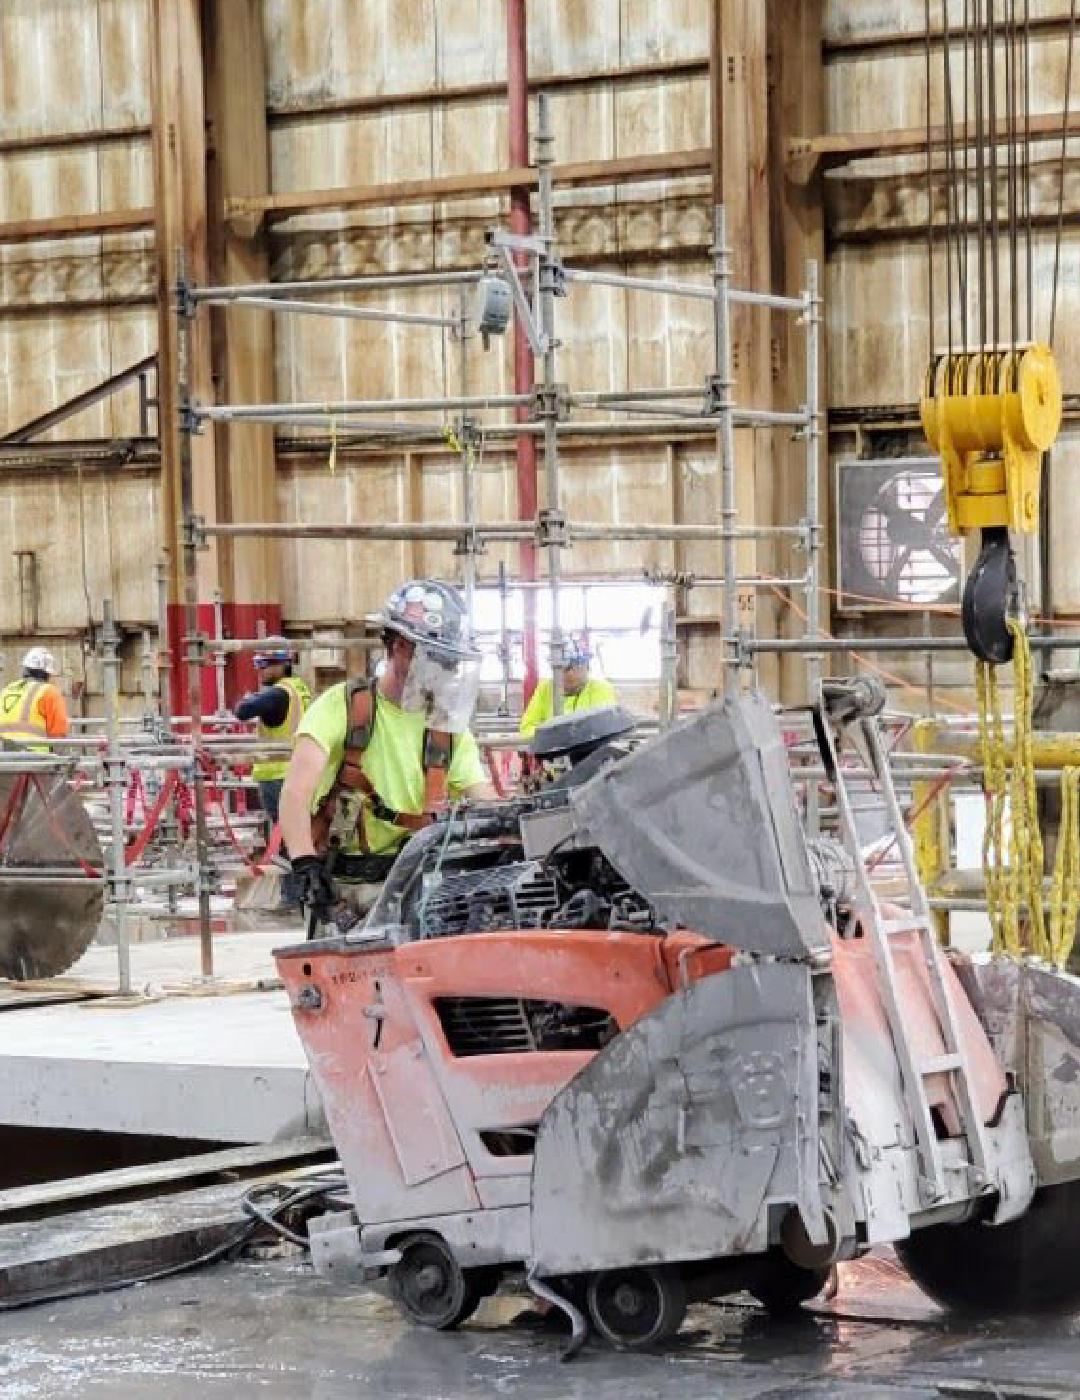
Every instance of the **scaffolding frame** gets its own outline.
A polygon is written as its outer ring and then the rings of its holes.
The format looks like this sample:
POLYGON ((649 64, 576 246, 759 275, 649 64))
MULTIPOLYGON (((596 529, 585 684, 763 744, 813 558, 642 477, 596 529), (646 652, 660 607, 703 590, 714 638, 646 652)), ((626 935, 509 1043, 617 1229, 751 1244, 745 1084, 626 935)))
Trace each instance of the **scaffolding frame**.
MULTIPOLYGON (((562 712, 566 644, 560 606, 563 551, 578 541, 617 540, 714 541, 722 545, 722 640, 724 684, 741 684, 753 663, 739 620, 739 592, 780 586, 798 588, 806 601, 806 640, 819 636, 821 524, 819 516, 819 343, 821 319, 817 263, 807 262, 805 290, 796 297, 734 287, 723 207, 715 207, 711 284, 632 276, 565 265, 557 254, 553 181, 554 139, 547 96, 540 93, 535 137, 538 198, 537 234, 524 237, 493 229, 488 235, 489 258, 481 269, 198 288, 185 278, 182 258, 175 297, 180 330, 181 463, 189 665, 194 634, 194 551, 211 540, 242 537, 451 542, 460 558, 470 613, 478 556, 486 543, 532 541, 544 556, 551 607, 550 645, 555 714, 562 712), (331 420, 335 430, 388 439, 397 447, 447 440, 447 414, 462 461, 462 520, 395 522, 206 522, 191 511, 191 436, 206 423, 251 422, 308 427, 331 420), (204 305, 239 305, 273 314, 347 315, 455 332, 460 352, 459 393, 426 397, 253 404, 198 404, 184 381, 191 322, 204 305), (555 303, 574 283, 611 286, 663 296, 708 301, 713 307, 715 365, 702 384, 611 390, 568 389, 559 382, 555 303), (721 480, 719 523, 628 524, 568 520, 561 507, 559 439, 566 436, 661 435, 690 424, 714 427, 721 480), (793 315, 806 331, 806 402, 787 410, 736 405, 731 364, 731 307, 746 306, 793 315), (470 395, 466 298, 475 284, 495 271, 511 283, 515 315, 524 321, 540 370, 531 394, 470 395), (748 426, 791 429, 806 445, 806 514, 792 525, 737 525, 734 430, 748 426), (534 521, 477 521, 470 457, 477 442, 518 437, 527 432, 543 443, 544 501, 534 521), (457 287, 460 299, 456 316, 423 315, 393 307, 357 307, 311 300, 317 294, 457 287), (738 542, 792 539, 806 554, 806 571, 791 577, 739 577, 737 566, 738 542), (475 415, 527 409, 533 421, 480 423, 475 415), (569 420, 574 409, 620 416, 618 423, 569 420), (528 260, 519 281, 513 253, 528 260)), ((661 711, 673 718, 672 682, 661 674, 661 711)), ((821 656, 808 648, 806 677, 811 688, 820 674, 821 656)), ((198 703, 193 676, 188 689, 198 703)))

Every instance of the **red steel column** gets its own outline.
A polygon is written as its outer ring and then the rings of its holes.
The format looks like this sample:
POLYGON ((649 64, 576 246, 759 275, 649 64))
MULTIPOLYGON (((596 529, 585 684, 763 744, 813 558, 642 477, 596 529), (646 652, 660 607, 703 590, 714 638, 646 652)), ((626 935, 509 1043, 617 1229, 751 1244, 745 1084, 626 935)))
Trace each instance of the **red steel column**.
MULTIPOLYGON (((507 86, 510 166, 514 168, 529 166, 527 37, 525 0, 506 0, 507 34, 507 86)), ((531 520, 536 517, 538 501, 536 443, 533 435, 523 434, 516 439, 516 471, 518 519, 531 520)), ((538 667, 535 590, 525 589, 524 594, 524 699, 527 704, 537 683, 538 667)), ((523 327, 514 319, 514 394, 532 393, 535 383, 533 354, 523 327)), ((510 227, 512 233, 528 235, 532 229, 529 187, 516 187, 510 194, 510 227)), ((537 576, 537 550, 532 540, 519 543, 519 575, 523 580, 534 581, 537 576)), ((516 421, 523 422, 530 418, 530 410, 520 405, 515 410, 516 421)))

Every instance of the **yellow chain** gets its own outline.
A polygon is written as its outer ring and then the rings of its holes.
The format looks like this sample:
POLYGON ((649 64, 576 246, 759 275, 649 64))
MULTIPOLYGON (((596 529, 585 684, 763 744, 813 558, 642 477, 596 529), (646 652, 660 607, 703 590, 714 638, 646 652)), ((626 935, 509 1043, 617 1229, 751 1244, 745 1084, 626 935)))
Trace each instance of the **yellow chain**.
POLYGON ((1063 770, 1061 778, 1061 813, 1050 905, 1050 957, 1059 968, 1066 964, 1076 935, 1077 919, 1080 914, 1080 781, 1080 768, 1068 767, 1063 770))
POLYGON ((1019 848, 1019 895, 1027 903, 1031 950, 1039 958, 1049 958, 1050 952, 1043 906, 1043 876, 1044 854, 1038 815, 1032 740, 1033 680, 1030 648, 1025 631, 1019 623, 1009 620, 1008 627, 1014 638, 1014 785, 1016 797, 1012 805, 1012 822, 1014 835, 1019 848))
POLYGON ((995 952, 1020 953, 1015 901, 1009 902, 1012 918, 1006 916, 1007 899, 1003 828, 1007 786, 1006 781, 1004 738, 999 692, 995 668, 980 660, 976 662, 976 689, 979 711, 979 734, 987 807, 983 846, 983 861, 988 913, 992 934, 992 945, 995 952))
POLYGON ((1025 951, 1064 967, 1075 940, 1080 909, 1080 768, 1064 769, 1061 780, 1062 812, 1051 893, 1049 927, 1044 910, 1043 879, 1044 849, 1039 822, 1033 756, 1033 677, 1030 648, 1025 631, 1017 622, 1007 624, 1014 638, 1014 729, 1011 755, 1007 755, 996 668, 978 660, 975 677, 979 716, 979 740, 988 810, 983 845, 985 888, 994 951, 1019 957, 1025 951), (1004 859, 1004 817, 1007 794, 1010 816, 1007 865, 1004 859), (1027 907, 1027 950, 1021 935, 1020 910, 1027 907))

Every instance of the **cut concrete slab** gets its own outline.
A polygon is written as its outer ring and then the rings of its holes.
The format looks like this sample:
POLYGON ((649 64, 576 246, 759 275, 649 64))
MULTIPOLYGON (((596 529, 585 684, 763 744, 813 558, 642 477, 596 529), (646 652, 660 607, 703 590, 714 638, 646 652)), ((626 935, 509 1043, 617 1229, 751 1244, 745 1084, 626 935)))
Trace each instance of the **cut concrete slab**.
POLYGON ((307 1163, 326 1164, 335 1161, 335 1153, 329 1137, 290 1138, 277 1143, 238 1147, 189 1155, 179 1158, 101 1171, 97 1173, 0 1190, 0 1222, 26 1221, 39 1222, 48 1216, 119 1202, 139 1201, 223 1182, 234 1182, 275 1169, 292 1170, 307 1163))
POLYGON ((104 998, 72 1004, 34 1007, 0 1014, 0 1124, 184 1137, 226 1143, 254 1143, 324 1131, 325 1122, 283 990, 212 996, 170 996, 143 1002, 119 1002, 104 998))

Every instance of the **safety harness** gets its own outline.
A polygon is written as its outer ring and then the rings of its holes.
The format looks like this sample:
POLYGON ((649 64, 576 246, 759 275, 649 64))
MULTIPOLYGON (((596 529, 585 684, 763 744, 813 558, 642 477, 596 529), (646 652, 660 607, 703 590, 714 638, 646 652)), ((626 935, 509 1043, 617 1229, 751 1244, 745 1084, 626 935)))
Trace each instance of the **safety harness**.
POLYGON ((364 811, 366 807, 381 821, 415 832, 430 824, 447 801, 453 738, 451 732, 425 729, 423 739, 424 805, 421 813, 395 812, 381 797, 361 767, 363 756, 374 734, 377 690, 375 681, 365 678, 348 682, 346 690, 347 732, 343 758, 332 786, 320 804, 312 821, 312 834, 316 850, 321 854, 328 848, 340 797, 359 791, 365 800, 358 811, 356 829, 361 851, 369 854, 364 825, 364 811))

